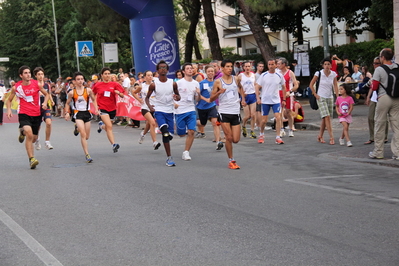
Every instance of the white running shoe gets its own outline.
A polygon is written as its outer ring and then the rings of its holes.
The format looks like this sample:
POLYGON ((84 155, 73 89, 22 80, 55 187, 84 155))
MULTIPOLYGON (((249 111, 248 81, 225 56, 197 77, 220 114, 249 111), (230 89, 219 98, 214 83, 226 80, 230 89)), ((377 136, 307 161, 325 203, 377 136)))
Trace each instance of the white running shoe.
POLYGON ((346 145, 345 144, 345 140, 340 138, 339 139, 339 144, 342 146, 346 145))
POLYGON ((191 159, 191 158, 189 154, 189 151, 184 151, 182 155, 182 159, 186 161, 192 160, 191 159))
POLYGON ((41 145, 39 140, 37 140, 34 144, 36 150, 40 150, 41 149, 41 145))
POLYGON ((50 142, 51 141, 46 141, 45 144, 46 149, 51 150, 53 149, 53 147, 50 142))
POLYGON ((348 141, 347 143, 347 147, 352 147, 353 146, 351 142, 352 141, 348 141))
POLYGON ((289 130, 289 132, 288 136, 290 137, 294 137, 294 135, 293 130, 289 130))
POLYGON ((285 129, 281 129, 280 133, 280 137, 286 136, 286 134, 284 130, 285 129))
POLYGON ((143 130, 140 134, 140 137, 138 142, 140 143, 138 144, 142 144, 145 138, 145 135, 143 135, 143 131, 144 132, 143 130))

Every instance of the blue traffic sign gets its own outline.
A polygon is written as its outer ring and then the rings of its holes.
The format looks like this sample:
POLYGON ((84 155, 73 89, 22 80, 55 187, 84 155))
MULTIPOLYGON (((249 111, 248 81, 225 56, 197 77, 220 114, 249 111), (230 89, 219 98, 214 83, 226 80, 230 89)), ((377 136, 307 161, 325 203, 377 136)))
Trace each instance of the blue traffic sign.
POLYGON ((77 53, 78 57, 83 57, 94 56, 94 54, 93 41, 77 41, 76 44, 77 53))

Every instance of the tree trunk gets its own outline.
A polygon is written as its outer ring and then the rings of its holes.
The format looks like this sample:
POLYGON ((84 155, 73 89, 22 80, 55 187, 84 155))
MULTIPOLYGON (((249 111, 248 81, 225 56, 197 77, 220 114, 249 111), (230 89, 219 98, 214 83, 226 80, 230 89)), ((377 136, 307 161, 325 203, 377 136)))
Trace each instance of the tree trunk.
POLYGON ((200 0, 192 0, 191 7, 189 16, 190 20, 190 24, 189 29, 187 33, 185 44, 185 62, 192 62, 192 58, 194 43, 196 32, 197 25, 199 21, 201 6, 200 0))
POLYGON ((195 54, 197 60, 201 60, 203 59, 200 51, 199 44, 196 34, 194 37, 194 46, 193 44, 194 48, 195 54))
POLYGON ((267 34, 264 30, 263 24, 260 15, 254 11, 247 5, 245 4, 245 0, 237 0, 237 3, 241 10, 252 32, 257 44, 261 51, 262 56, 266 63, 268 59, 274 58, 275 54, 274 49, 267 34))
POLYGON ((298 44, 303 44, 303 39, 304 41, 303 34, 303 25, 302 18, 303 14, 303 10, 301 7, 301 9, 297 11, 295 15, 295 19, 297 31, 297 38, 298 44))
POLYGON ((223 60, 222 52, 219 41, 218 34, 215 21, 214 18, 214 13, 212 8, 212 4, 211 0, 202 0, 203 11, 204 15, 206 29, 209 42, 210 50, 211 50, 212 58, 215 60, 223 60))

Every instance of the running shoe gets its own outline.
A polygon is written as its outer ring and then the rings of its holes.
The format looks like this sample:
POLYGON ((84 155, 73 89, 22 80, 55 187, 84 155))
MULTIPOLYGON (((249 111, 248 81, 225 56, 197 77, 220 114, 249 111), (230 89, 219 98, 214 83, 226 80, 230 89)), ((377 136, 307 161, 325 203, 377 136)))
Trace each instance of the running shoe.
POLYGON ((256 133, 255 135, 255 131, 254 133, 251 129, 250 138, 255 139, 257 138, 256 133))
POLYGON ((264 144, 264 135, 260 135, 258 139, 258 143, 262 144, 263 142, 264 144))
POLYGON ((24 130, 22 129, 20 129, 20 134, 18 138, 18 141, 21 143, 23 143, 25 139, 25 135, 23 134, 24 130))
POLYGON ((293 130, 289 130, 289 132, 288 136, 290 137, 294 137, 294 135, 293 130))
POLYGON ((189 151, 184 151, 182 155, 182 159, 186 161, 192 160, 191 159, 191 158, 189 154, 189 151))
POLYGON ((118 152, 118 150, 120 147, 120 145, 115 143, 116 144, 113 144, 112 148, 114 153, 118 152))
POLYGON ((282 130, 281 128, 280 133, 280 137, 286 136, 286 134, 283 128, 282 130))
POLYGON ((79 132, 76 124, 75 122, 74 129, 74 133, 73 131, 74 136, 78 136, 79 132))
POLYGON ((53 147, 50 142, 51 141, 45 141, 45 145, 46 149, 51 150, 53 149, 53 147))
POLYGON ((202 138, 202 133, 200 132, 196 132, 194 137, 197 138, 202 138))
POLYGON ((173 160, 172 156, 171 156, 167 158, 166 162, 166 166, 170 167, 175 166, 176 166, 175 162, 173 160))
POLYGON ((369 155, 370 158, 375 159, 384 159, 384 157, 380 157, 376 156, 373 152, 370 152, 369 155))
POLYGON ((36 140, 34 144, 36 150, 40 150, 41 149, 41 145, 39 140, 36 140))
POLYGON ((30 169, 35 169, 36 167, 39 163, 39 161, 33 157, 31 157, 29 161, 30 163, 30 169))
POLYGON ((144 140, 145 136, 143 133, 144 132, 143 130, 140 134, 140 137, 138 142, 140 143, 138 144, 142 144, 144 140))
POLYGON ((283 140, 280 138, 276 138, 275 143, 279 145, 284 144, 283 140))
POLYGON ((217 144, 216 150, 221 150, 224 146, 223 142, 219 141, 217 144))
POLYGON ((247 131, 246 127, 243 126, 242 129, 242 133, 245 138, 247 135, 247 131))
POLYGON ((162 133, 159 128, 160 127, 156 127, 155 131, 156 131, 157 134, 161 134, 162 133))
POLYGON ((98 129, 97 132, 100 133, 102 132, 102 127, 104 124, 104 122, 100 121, 98 125, 98 129))
POLYGON ((93 160, 89 154, 86 154, 86 162, 88 163, 92 163, 93 161, 93 160))
POLYGON ((353 146, 351 141, 348 141, 347 143, 347 147, 352 147, 353 146))
POLYGON ((339 139, 339 144, 342 146, 346 145, 345 144, 345 140, 340 138, 339 139))
POLYGON ((268 126, 267 125, 264 129, 268 131, 268 130, 272 130, 272 127, 268 126))
POLYGON ((161 145, 162 144, 158 142, 154 142, 153 144, 154 150, 158 150, 158 149, 161 145))
POLYGON ((240 169, 240 166, 237 165, 235 160, 231 161, 230 160, 228 167, 230 169, 235 169, 233 170, 240 169))

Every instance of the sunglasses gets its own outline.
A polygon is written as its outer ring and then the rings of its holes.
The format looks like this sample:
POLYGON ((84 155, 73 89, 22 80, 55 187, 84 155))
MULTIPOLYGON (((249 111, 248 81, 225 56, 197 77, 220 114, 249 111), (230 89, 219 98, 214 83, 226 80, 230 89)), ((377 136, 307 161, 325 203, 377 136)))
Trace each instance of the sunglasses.
POLYGON ((380 65, 382 63, 375 63, 374 61, 373 65, 380 65))

